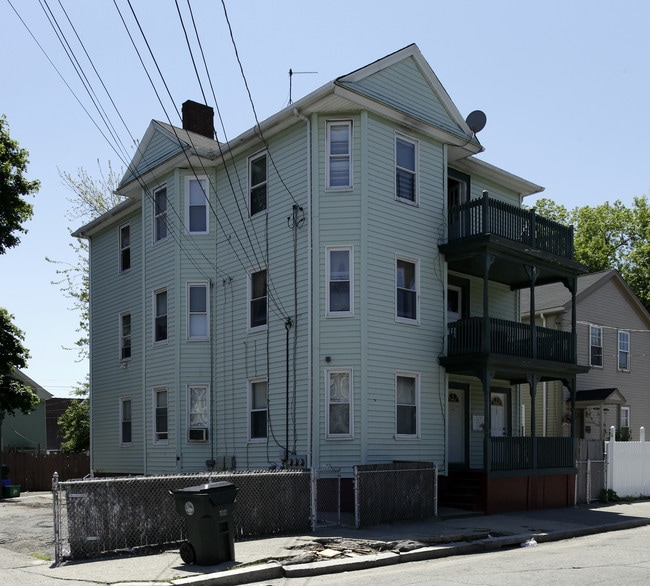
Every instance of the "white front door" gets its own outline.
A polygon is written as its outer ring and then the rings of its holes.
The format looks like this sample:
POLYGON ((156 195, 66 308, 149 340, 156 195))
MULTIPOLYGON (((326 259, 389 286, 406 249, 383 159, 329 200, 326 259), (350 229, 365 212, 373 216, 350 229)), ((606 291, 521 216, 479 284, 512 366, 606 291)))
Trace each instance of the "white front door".
POLYGON ((449 390, 448 397, 448 423, 449 427, 448 436, 448 451, 449 463, 465 463, 465 393, 459 389, 449 390))
POLYGON ((506 419, 506 393, 491 393, 491 436, 507 436, 506 419))

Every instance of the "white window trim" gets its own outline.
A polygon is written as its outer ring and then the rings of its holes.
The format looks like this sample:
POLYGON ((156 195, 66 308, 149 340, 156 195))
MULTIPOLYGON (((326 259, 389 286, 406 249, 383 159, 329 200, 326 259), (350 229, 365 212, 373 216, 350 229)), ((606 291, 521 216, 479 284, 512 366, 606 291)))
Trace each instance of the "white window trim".
POLYGON ((152 294, 152 341, 154 346, 163 345, 168 344, 169 338, 169 292, 167 287, 161 287, 161 288, 154 290, 152 294), (156 340, 156 334, 157 302, 156 304, 157 295, 164 292, 167 294, 167 311, 166 315, 167 321, 167 335, 165 339, 160 340, 156 340))
POLYGON ((133 315, 131 311, 124 311, 119 314, 118 319, 118 331, 119 337, 118 344, 119 362, 127 362, 132 359, 133 351, 133 315), (124 335, 123 332, 123 316, 129 315, 131 319, 131 333, 129 336, 131 344, 130 346, 131 350, 131 356, 124 358, 122 355, 124 335))
MULTIPOLYGON (((347 191, 351 191, 354 185, 353 170, 353 124, 351 119, 335 120, 327 120, 326 125, 326 191, 336 192, 347 191), (342 186, 331 186, 331 178, 330 171, 332 155, 330 153, 330 130, 331 126, 348 126, 348 132, 349 150, 347 155, 349 159, 349 164, 348 185, 342 186)), ((344 158, 340 154, 337 158, 344 158)))
POLYGON ((631 359, 631 333, 627 330, 617 330, 617 355, 616 359, 617 363, 617 368, 619 372, 630 372, 631 368, 630 357, 631 359), (627 357, 627 368, 621 368, 620 363, 620 352, 621 354, 620 335, 622 333, 626 334, 627 336, 628 347, 626 351, 627 357))
POLYGON ((195 384, 188 384, 186 390, 186 427, 187 431, 186 438, 186 443, 193 444, 204 444, 210 440, 211 419, 210 404, 210 386, 206 383, 199 383, 195 384), (205 427, 199 427, 191 428, 191 397, 192 389, 198 389, 204 389, 206 392, 207 423, 205 427), (206 429, 206 434, 204 439, 190 439, 190 429, 206 429))
MULTIPOLYGON (((595 368, 604 368, 604 334, 603 327, 592 324, 590 324, 589 329, 588 352, 589 350, 589 363, 590 367, 595 368), (592 347, 595 347, 592 343, 592 330, 596 329, 600 331, 600 338, 601 358, 601 365, 596 365, 592 363, 592 347)), ((618 356, 617 359, 618 362, 618 356)))
POLYGON ((266 213, 268 209, 269 186, 268 160, 268 152, 266 150, 255 153, 248 158, 247 164, 248 176, 247 182, 248 188, 248 209, 249 217, 252 218, 266 213), (262 156, 266 156, 266 170, 264 182, 253 185, 252 180, 251 166, 253 162, 262 156), (264 210, 253 213, 252 208, 252 190, 257 187, 258 187, 264 184, 266 185, 266 201, 264 210))
POLYGON ((152 194, 152 240, 154 245, 168 239, 170 227, 168 219, 169 201, 167 185, 163 184, 153 189, 152 194), (166 210, 159 216, 164 216, 166 231, 165 236, 157 239, 157 222, 159 215, 156 214, 156 195, 160 190, 165 190, 166 210))
POLYGON ((186 231, 188 234, 195 235, 208 234, 209 232, 210 219, 209 208, 209 184, 208 177, 204 175, 185 176, 185 221, 186 231), (190 183, 193 181, 198 181, 201 183, 205 197, 205 230, 200 231, 194 230, 195 231, 190 230, 190 183))
POLYGON ((168 388, 164 385, 159 387, 154 387, 152 395, 152 437, 154 445, 167 445, 169 442, 170 431, 169 418, 169 414, 170 410, 169 405, 170 394, 168 388), (161 439, 156 438, 158 434, 157 427, 157 415, 156 411, 157 407, 157 394, 160 392, 165 392, 167 400, 167 438, 161 439))
POLYGON ((330 246, 326 247, 326 289, 325 293, 326 297, 326 317, 337 318, 354 317, 354 247, 350 245, 342 245, 340 246, 330 246), (350 311, 332 311, 330 308, 330 288, 331 276, 330 253, 334 251, 347 251, 349 254, 349 295, 350 311))
MULTIPOLYGON (((208 281, 189 281, 186 286, 186 337, 187 341, 195 342, 196 341, 206 341, 210 339, 210 287, 208 281), (190 294, 190 289, 193 287, 202 287, 205 289, 206 297, 206 308, 205 312, 206 322, 206 336, 191 336, 191 315, 194 315, 191 311, 190 294)), ((194 312, 198 315, 203 315, 203 312, 194 312)))
POLYGON ((133 258, 131 252, 132 247, 131 244, 131 222, 125 222, 118 227, 118 246, 119 250, 118 261, 118 272, 121 274, 129 272, 131 270, 132 262, 133 258), (122 237, 122 230, 127 226, 129 230, 129 246, 123 246, 122 237), (122 261, 123 259, 123 253, 125 249, 129 249, 129 267, 124 270, 122 261))
POLYGON ((269 275, 267 267, 260 267, 249 271, 249 276, 247 286, 247 323, 248 333, 257 332, 266 330, 268 326, 269 312, 269 275), (253 300, 252 296, 253 282, 253 274, 263 271, 266 271, 266 323, 258 326, 251 326, 251 305, 253 300))
POLYGON ((621 406, 620 409, 621 410, 620 419, 619 424, 620 422, 620 427, 622 428, 626 427, 631 429, 631 410, 630 406, 621 406), (626 412, 627 414, 628 425, 624 426, 622 422, 623 420, 623 413, 626 412))
MULTIPOLYGON (((269 438, 269 420, 268 397, 269 388, 268 387, 268 379, 265 377, 257 377, 248 380, 247 414, 247 435, 249 443, 267 443, 269 438), (266 411, 267 424, 266 435, 265 437, 252 437, 251 418, 253 411, 253 385, 259 383, 266 383, 266 390, 267 402, 264 411, 266 411)), ((262 411, 262 409, 255 409, 256 413, 262 411)))
POLYGON ((396 253, 394 261, 394 310, 395 320, 397 323, 401 323, 415 325, 419 325, 420 321, 420 261, 416 258, 398 254, 396 253), (398 287, 397 268, 397 261, 404 261, 415 265, 415 283, 416 305, 416 319, 403 317, 398 315, 398 304, 397 291, 398 287))
MULTIPOLYGON (((394 140, 393 144, 394 148, 394 192, 396 200, 413 206, 419 206, 419 179, 420 175, 419 168, 419 141, 400 133, 396 132, 394 136, 394 140), (414 155, 415 165, 414 173, 415 177, 414 186, 414 200, 412 201, 398 196, 396 173, 398 168, 397 161, 397 141, 398 139, 414 145, 414 155)), ((409 172, 412 172, 409 169, 401 168, 409 172)))
POLYGON ((398 440, 407 440, 420 439, 420 373, 414 372, 397 371, 395 374, 394 385, 395 383, 395 432, 394 437, 398 440), (397 426, 398 422, 397 413, 398 404, 397 399, 397 386, 399 377, 415 379, 415 398, 416 420, 416 430, 415 434, 399 434, 397 431, 397 426))
POLYGON ((352 368, 327 368, 324 370, 325 376, 325 399, 326 405, 325 413, 326 439, 333 440, 347 440, 354 439, 354 381, 352 368), (330 375, 339 373, 348 373, 350 383, 349 394, 350 395, 349 402, 349 433, 345 434, 338 434, 330 433, 330 419, 329 415, 330 397, 330 375))
POLYGON ((119 398, 119 412, 118 416, 119 424, 119 441, 120 447, 129 447, 133 445, 133 431, 134 433, 133 424, 134 421, 133 416, 133 400, 131 396, 124 396, 119 398), (123 431, 122 427, 124 422, 123 415, 123 403, 128 400, 131 404, 131 441, 127 442, 123 441, 123 431))

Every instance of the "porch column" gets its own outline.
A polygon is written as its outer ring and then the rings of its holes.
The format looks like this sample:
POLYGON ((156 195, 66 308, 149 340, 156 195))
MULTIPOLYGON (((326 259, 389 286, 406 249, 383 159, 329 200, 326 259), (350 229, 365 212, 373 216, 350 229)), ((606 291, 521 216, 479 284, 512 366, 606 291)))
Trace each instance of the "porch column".
POLYGON ((537 358, 537 334, 535 314, 535 286, 538 273, 537 268, 529 265, 525 265, 525 269, 530 281, 530 296, 529 311, 530 317, 531 339, 531 354, 532 358, 537 358))
POLYGON ((485 469, 488 473, 491 469, 491 385, 491 381, 494 376, 494 372, 488 370, 487 366, 482 368, 481 377, 480 377, 483 385, 484 399, 484 461, 485 469))
POLYGON ((532 454, 532 468, 537 470, 537 456, 536 433, 536 395, 537 385, 539 381, 539 377, 534 374, 528 374, 527 378, 530 389, 531 405, 531 444, 533 449, 532 454))
POLYGON ((576 306, 577 284, 577 277, 571 277, 563 280, 563 283, 571 293, 571 322, 572 342, 571 353, 572 351, 571 361, 573 364, 577 364, 577 327, 576 306))
POLYGON ((489 301, 489 273, 491 266, 494 261, 494 257, 488 253, 484 253, 483 260, 483 321, 481 337, 481 353, 486 354, 491 353, 490 334, 489 301))

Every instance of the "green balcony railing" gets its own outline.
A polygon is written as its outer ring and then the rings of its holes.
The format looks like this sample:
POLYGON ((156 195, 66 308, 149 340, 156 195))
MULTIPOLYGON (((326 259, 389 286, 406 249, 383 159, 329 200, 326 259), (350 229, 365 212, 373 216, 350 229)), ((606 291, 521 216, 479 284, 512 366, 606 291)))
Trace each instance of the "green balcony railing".
POLYGON ((448 324, 448 356, 456 356, 492 353, 524 358, 533 358, 575 364, 573 333, 541 327, 536 327, 536 343, 533 349, 532 327, 528 324, 493 318, 487 320, 487 331, 485 331, 486 321, 481 317, 473 317, 452 322, 448 324))
POLYGON ((573 227, 566 226, 538 215, 534 210, 523 209, 499 200, 491 199, 485 191, 483 197, 452 207, 448 210, 448 239, 450 243, 490 234, 568 259, 573 259, 573 227))
POLYGON ((575 468, 575 439, 570 437, 490 437, 491 456, 491 471, 507 471, 541 469, 575 468), (532 458, 535 453, 536 458, 532 458))

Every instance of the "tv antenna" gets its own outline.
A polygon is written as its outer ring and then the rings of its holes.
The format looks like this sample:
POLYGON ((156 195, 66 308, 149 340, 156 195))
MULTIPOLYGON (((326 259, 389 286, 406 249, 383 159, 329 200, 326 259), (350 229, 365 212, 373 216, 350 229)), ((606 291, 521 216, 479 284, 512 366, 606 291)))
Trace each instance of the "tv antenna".
POLYGON ((289 72, 289 102, 287 103, 291 104, 292 102, 292 79, 293 75, 298 74, 316 74, 319 72, 311 71, 293 71, 290 67, 289 72))

